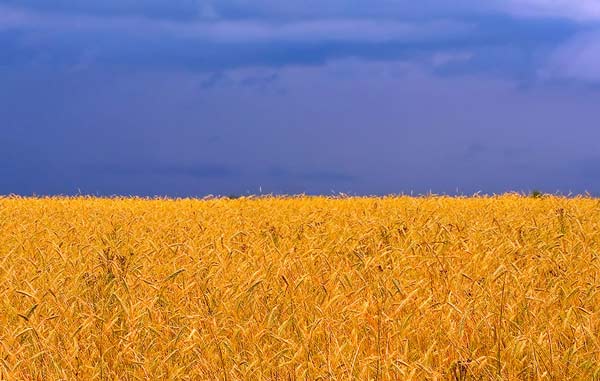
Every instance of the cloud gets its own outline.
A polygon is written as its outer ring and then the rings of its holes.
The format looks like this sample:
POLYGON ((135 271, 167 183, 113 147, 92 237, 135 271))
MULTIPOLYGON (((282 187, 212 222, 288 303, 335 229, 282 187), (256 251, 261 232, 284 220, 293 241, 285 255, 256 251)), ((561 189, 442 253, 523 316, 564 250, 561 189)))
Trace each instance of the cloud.
POLYGON ((123 16, 142 17, 156 20, 191 21, 216 19, 227 20, 255 20, 285 22, 293 20, 364 18, 385 19, 428 19, 446 17, 480 16, 492 13, 512 14, 522 17, 543 17, 566 18, 582 21, 600 20, 600 3, 596 0, 491 0, 487 1, 469 0, 422 0, 417 2, 405 0, 375 0, 362 2, 343 0, 292 0, 288 1, 274 0, 141 0, 56 0, 50 1, 28 0, 3 0, 4 4, 34 11, 55 14, 88 15, 107 17, 123 16))
MULTIPOLYGON (((222 71, 246 67, 266 67, 277 68, 292 65, 322 65, 333 60, 356 58, 371 60, 403 60, 417 62, 437 73, 447 75, 478 72, 522 78, 535 75, 542 59, 539 50, 558 45, 573 35, 577 29, 568 22, 545 20, 522 20, 505 17, 498 14, 474 17, 447 10, 447 14, 440 13, 445 6, 435 9, 428 18, 414 19, 423 7, 401 5, 411 10, 402 19, 398 14, 384 15, 382 10, 390 8, 396 2, 382 1, 375 4, 374 9, 354 6, 346 9, 339 2, 330 2, 329 12, 323 12, 314 17, 278 18, 274 15, 279 6, 273 4, 272 14, 248 18, 238 17, 185 20, 139 16, 134 12, 108 15, 89 12, 47 12, 31 3, 24 3, 30 7, 0 6, 0 48, 6 53, 0 57, 0 65, 13 68, 42 67, 46 69, 85 70, 95 67, 114 70, 120 68, 137 72, 147 70, 181 70, 218 73, 206 85, 216 84, 222 71)), ((262 2, 255 6, 245 5, 249 9, 260 9, 268 2, 262 2)), ((468 2, 461 2, 464 11, 468 2)), ((243 3, 232 2, 239 8, 243 3)))
POLYGON ((473 24, 466 21, 446 19, 420 21, 368 18, 332 18, 289 20, 263 19, 219 19, 184 22, 173 20, 156 20, 130 15, 110 16, 82 13, 48 13, 30 9, 0 5, 0 46, 6 53, 3 60, 6 65, 25 66, 38 63, 53 68, 84 69, 91 66, 119 66, 141 68, 174 68, 205 71, 224 70, 238 67, 322 64, 328 60, 342 57, 381 56, 397 57, 407 50, 415 50, 424 45, 449 44, 470 38, 473 34, 473 24))
POLYGON ((597 0, 510 0, 503 5, 508 12, 517 15, 529 17, 543 17, 566 18, 572 19, 583 22, 600 20, 600 2, 597 0))
POLYGON ((230 20, 253 19, 286 21, 304 19, 343 18, 369 17, 390 19, 399 18, 425 18, 483 12, 490 7, 476 0, 455 0, 451 1, 425 0, 418 2, 402 0, 375 0, 367 2, 349 2, 345 0, 305 0, 301 1, 259 0, 250 1, 244 0, 147 0, 143 1, 133 0, 56 0, 52 1, 24 0, 3 0, 7 5, 35 11, 56 14, 111 16, 130 16, 179 21, 191 21, 205 19, 226 19, 230 20))
POLYGON ((7 0, 0 5, 0 103, 2 138, 0 142, 0 190, 55 192, 87 191, 109 193, 240 193, 251 189, 329 192, 333 183, 355 192, 429 191, 479 190, 500 191, 540 185, 564 188, 570 184, 587 185, 579 178, 556 178, 552 168, 595 152, 598 93, 537 82, 538 74, 549 80, 597 81, 600 36, 590 30, 594 9, 588 2, 517 0, 427 0, 419 1, 395 0, 352 1, 344 0, 147 0, 7 0), (264 173, 275 162, 284 170, 264 173), (76 163, 97 165, 85 172, 76 163), (118 164, 104 167, 103 158, 118 164), (522 81, 537 85, 524 89, 522 81))
POLYGON ((54 0, 50 2, 33 0, 4 0, 3 2, 10 6, 15 6, 36 11, 57 14, 81 14, 105 16, 139 16, 151 18, 176 19, 186 20, 203 16, 207 14, 211 15, 211 11, 208 5, 204 6, 208 2, 201 0, 146 0, 142 1, 134 0, 105 0, 101 1, 93 0, 54 0))
POLYGON ((432 55, 431 59, 434 67, 441 67, 446 66, 450 64, 461 63, 471 60, 474 56, 472 52, 458 51, 454 51, 450 52, 440 51, 441 52, 436 52, 432 55))
MULTIPOLYGON (((188 72, 110 73, 96 69, 53 76, 29 71, 0 73, 0 112, 3 116, 0 163, 0 193, 76 193, 79 187, 83 193, 193 195, 255 192, 314 192, 329 193, 331 189, 362 194, 403 192, 454 192, 458 185, 465 194, 482 190, 491 192, 538 187, 548 191, 598 189, 600 182, 565 170, 558 178, 554 168, 595 154, 600 133, 595 127, 599 94, 584 89, 536 88, 520 91, 510 81, 470 75, 460 77, 435 75, 416 64, 389 60, 373 61, 338 59, 321 66, 288 66, 278 70, 277 85, 287 90, 283 93, 263 92, 253 86, 200 86, 203 75, 188 72), (275 163, 285 170, 280 177, 265 171, 275 163), (81 168, 80 163, 101 167, 96 170, 81 168), (516 146, 523 151, 516 155, 511 149, 516 146)), ((235 79, 265 74, 270 71, 244 69, 229 75, 235 79)))
POLYGON ((552 79, 573 80, 587 82, 600 82, 600 67, 597 62, 600 62, 600 30, 595 32, 581 33, 563 45, 556 49, 546 66, 540 70, 540 74, 543 78, 552 79))
POLYGON ((318 41, 323 42, 349 41, 356 42, 382 42, 397 41, 410 42, 429 41, 452 36, 466 36, 471 30, 471 26, 463 22, 451 20, 434 20, 427 22, 414 22, 360 18, 332 18, 313 20, 294 21, 282 23, 269 20, 219 20, 185 23, 170 21, 154 21, 142 18, 121 16, 109 18, 92 15, 72 15, 66 14, 52 15, 20 9, 0 6, 0 29, 17 29, 46 30, 54 33, 63 30, 73 30, 90 33, 101 31, 112 33, 130 32, 136 35, 149 33, 164 37, 190 39, 199 42, 225 43, 302 42, 318 41))

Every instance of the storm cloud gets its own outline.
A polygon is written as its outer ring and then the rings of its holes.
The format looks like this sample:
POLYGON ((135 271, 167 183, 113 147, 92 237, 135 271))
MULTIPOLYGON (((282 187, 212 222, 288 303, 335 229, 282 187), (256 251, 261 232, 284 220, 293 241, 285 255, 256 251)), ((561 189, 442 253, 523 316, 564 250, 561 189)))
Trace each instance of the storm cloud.
POLYGON ((471 0, 414 2, 393 0, 359 1, 214 1, 180 0, 124 1, 0 1, 0 193, 186 195, 268 193, 329 193, 373 194, 423 192, 452 193, 522 191, 538 188, 553 192, 596 192, 600 187, 600 177, 592 175, 597 159, 598 80, 598 8, 595 1, 557 1, 525 0, 477 2, 471 0))

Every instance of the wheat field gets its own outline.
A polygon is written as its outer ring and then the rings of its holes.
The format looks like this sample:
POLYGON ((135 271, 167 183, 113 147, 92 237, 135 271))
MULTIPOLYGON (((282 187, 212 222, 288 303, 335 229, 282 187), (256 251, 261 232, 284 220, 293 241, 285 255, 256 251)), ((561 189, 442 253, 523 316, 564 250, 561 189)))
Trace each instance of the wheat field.
POLYGON ((511 194, 491 197, 396 197, 374 198, 279 197, 194 200, 115 198, 0 198, 0 380, 551 380, 600 380, 600 200, 587 197, 527 197, 511 194))

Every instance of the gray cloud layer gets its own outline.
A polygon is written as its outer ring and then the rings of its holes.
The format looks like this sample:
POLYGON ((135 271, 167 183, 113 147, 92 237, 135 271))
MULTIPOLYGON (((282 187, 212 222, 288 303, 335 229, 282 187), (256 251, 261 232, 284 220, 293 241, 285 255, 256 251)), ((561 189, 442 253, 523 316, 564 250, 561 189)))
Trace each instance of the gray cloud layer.
POLYGON ((347 17, 374 17, 378 18, 401 17, 424 18, 499 12, 532 17, 564 17, 580 20, 597 20, 600 16, 600 4, 595 0, 492 0, 483 2, 472 0, 441 1, 437 0, 424 0, 417 2, 405 0, 311 0, 301 1, 257 0, 250 2, 242 0, 146 0, 142 2, 134 0, 56 0, 49 2, 33 0, 3 0, 5 4, 41 11, 56 13, 73 13, 112 16, 139 16, 155 18, 182 20, 209 19, 273 18, 279 20, 285 19, 347 17))
POLYGON ((356 1, 340 0, 278 1, 114 0, 59 0, 55 1, 13 0, 0 2, 0 134, 0 193, 69 193, 201 195, 209 193, 282 192, 328 193, 332 190, 350 193, 435 192, 495 192, 541 188, 548 191, 600 190, 597 147, 598 92, 588 84, 600 81, 594 2, 527 0, 488 2, 466 0, 413 2, 396 0, 356 1))
MULTIPOLYGON (((459 15, 452 13, 438 15, 434 12, 424 19, 415 19, 416 11, 425 9, 404 2, 397 6, 407 9, 407 13, 388 13, 405 18, 377 16, 377 9, 391 9, 394 2, 384 1, 373 7, 342 7, 340 3, 332 2, 329 18, 303 18, 291 20, 276 18, 278 6, 274 6, 269 17, 241 19, 237 18, 188 21, 163 19, 158 21, 139 16, 134 2, 112 7, 106 4, 106 10, 128 10, 132 12, 109 16, 96 12, 92 1, 88 13, 58 12, 64 9, 73 11, 79 8, 66 1, 52 13, 42 12, 31 3, 29 8, 0 6, 0 45, 5 53, 0 60, 0 65, 18 67, 39 65, 47 68, 76 70, 96 65, 100 67, 156 69, 165 68, 200 71, 216 71, 239 67, 324 64, 330 60, 351 57, 381 60, 414 59, 433 63, 433 71, 447 73, 478 70, 519 77, 535 77, 554 49, 576 35, 578 29, 572 22, 545 20, 521 20, 499 15, 459 15), (460 55, 469 59, 443 61, 445 57, 455 57, 460 55), (357 9, 366 10, 358 18, 357 9)), ((438 13, 445 9, 443 5, 434 8, 438 13)), ((191 6, 193 2, 181 2, 181 6, 191 6)), ((262 9, 259 3, 248 10, 262 9)), ((157 1, 156 6, 167 6, 157 1)))

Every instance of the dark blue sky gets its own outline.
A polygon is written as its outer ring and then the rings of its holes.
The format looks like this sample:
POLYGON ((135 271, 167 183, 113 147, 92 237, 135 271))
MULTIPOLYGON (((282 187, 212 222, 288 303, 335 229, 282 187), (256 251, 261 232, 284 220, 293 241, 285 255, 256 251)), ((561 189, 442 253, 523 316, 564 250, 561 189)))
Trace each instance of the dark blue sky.
POLYGON ((596 0, 303 0, 53 0, 0 0, 0 194, 66 194, 199 196, 212 194, 345 192, 355 194, 422 193, 491 193, 532 190, 600 193, 600 2, 596 0))

